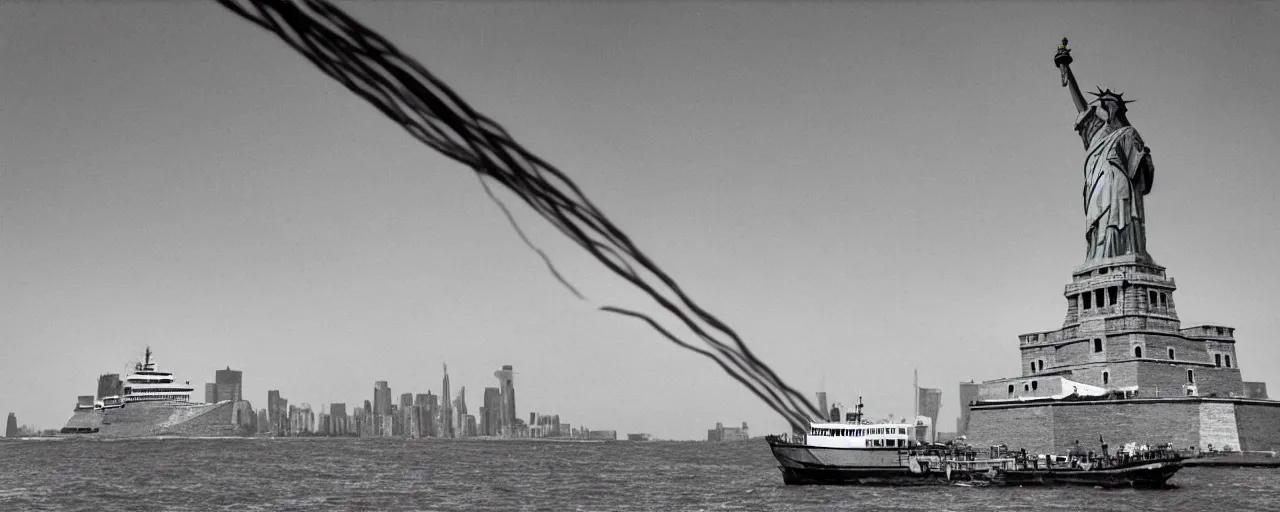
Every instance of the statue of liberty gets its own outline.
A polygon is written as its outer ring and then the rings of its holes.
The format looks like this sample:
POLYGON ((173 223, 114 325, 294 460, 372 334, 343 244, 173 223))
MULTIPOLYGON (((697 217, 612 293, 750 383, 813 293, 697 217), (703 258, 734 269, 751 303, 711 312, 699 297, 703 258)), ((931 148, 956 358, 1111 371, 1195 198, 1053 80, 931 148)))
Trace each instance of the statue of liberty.
POLYGON ((1122 94, 1099 88, 1094 101, 1086 103, 1068 66, 1072 61, 1065 37, 1059 47, 1053 62, 1061 69, 1063 87, 1067 87, 1078 112, 1075 127, 1086 149, 1084 168, 1083 202, 1086 221, 1086 266, 1119 256, 1134 255, 1138 261, 1152 262, 1146 250, 1145 223, 1143 196, 1150 192, 1154 175, 1150 151, 1127 119, 1127 104, 1133 102, 1122 98, 1122 94))

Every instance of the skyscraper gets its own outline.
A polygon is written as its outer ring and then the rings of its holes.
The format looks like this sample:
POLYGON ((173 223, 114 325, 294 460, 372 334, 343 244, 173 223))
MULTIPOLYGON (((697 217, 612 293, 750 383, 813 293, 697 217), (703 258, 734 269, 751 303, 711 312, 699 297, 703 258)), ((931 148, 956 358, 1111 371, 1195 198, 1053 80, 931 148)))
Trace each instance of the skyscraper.
POLYGON ((406 407, 413 405, 413 393, 402 393, 400 396, 400 400, 399 404, 402 410, 406 407))
POLYGON ((376 381, 374 390, 373 413, 378 416, 382 416, 390 414, 390 409, 392 404, 391 399, 391 390, 388 385, 388 381, 376 381))
POLYGON ((960 409, 960 415, 958 419, 957 435, 967 435, 969 424, 969 418, 971 402, 978 400, 980 385, 971 381, 967 383, 960 383, 959 387, 960 409))
POLYGON ((415 421, 418 437, 430 437, 432 429, 428 426, 431 420, 429 403, 430 401, 430 395, 420 393, 415 395, 413 403, 416 416, 415 421))
POLYGON ((443 364, 443 369, 444 373, 443 380, 443 386, 441 398, 442 405, 441 412, 442 428, 441 437, 448 438, 453 438, 455 431, 454 426, 453 409, 450 397, 450 387, 449 376, 447 370, 447 364, 443 364))
POLYGON ((269 390, 267 402, 268 425, 268 431, 276 435, 281 435, 282 430, 281 424, 285 417, 285 411, 280 410, 282 402, 279 390, 269 390))
POLYGON ((426 436, 431 437, 440 437, 441 430, 438 419, 439 413, 439 407, 437 397, 429 391, 426 395, 426 410, 422 413, 424 416, 425 428, 427 431, 426 436))
POLYGON ((18 424, 14 413, 10 412, 7 418, 5 432, 5 437, 10 438, 16 437, 19 435, 18 428, 18 424))
POLYGON ((454 408, 455 408, 454 417, 457 418, 455 425, 455 430, 460 436, 465 434, 465 416, 467 416, 469 412, 465 401, 465 386, 459 387, 459 393, 454 408))
POLYGON ((502 402, 500 389, 495 387, 486 387, 484 392, 483 405, 481 408, 481 424, 483 436, 496 436, 501 434, 502 402))
POLYGON ((330 421, 329 433, 331 435, 342 436, 347 435, 349 431, 346 407, 346 403, 335 403, 330 404, 329 423, 330 421))
POLYGON ((514 373, 512 365, 504 365, 501 370, 494 372, 499 381, 502 404, 501 411, 502 411, 500 423, 502 432, 507 433, 515 424, 518 419, 516 412, 514 386, 514 373))
POLYGON ((217 402, 217 387, 216 383, 205 383, 205 403, 213 403, 217 402))
MULTIPOLYGON (((828 414, 827 401, 827 393, 824 391, 820 392, 817 392, 818 408, 824 414, 828 414)), ((829 418, 821 418, 822 420, 827 421, 832 420, 829 418)))
POLYGON ((216 395, 216 401, 230 400, 234 401, 238 401, 242 400, 242 371, 232 370, 228 367, 224 370, 217 370, 215 373, 216 395))
POLYGON ((101 400, 105 397, 110 396, 118 396, 122 395, 122 385, 119 374, 103 374, 99 376, 97 396, 97 400, 101 400))
POLYGON ((376 435, 390 435, 390 430, 383 431, 384 427, 391 425, 385 418, 389 418, 391 411, 391 390, 388 385, 387 381, 376 381, 374 390, 373 413, 373 427, 376 435))

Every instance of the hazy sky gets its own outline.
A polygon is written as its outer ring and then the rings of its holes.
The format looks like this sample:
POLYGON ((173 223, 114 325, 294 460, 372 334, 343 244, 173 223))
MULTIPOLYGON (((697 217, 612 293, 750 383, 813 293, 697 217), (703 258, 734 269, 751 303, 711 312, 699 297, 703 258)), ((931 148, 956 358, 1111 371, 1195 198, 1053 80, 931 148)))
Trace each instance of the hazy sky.
MULTIPOLYGON (((1280 120, 1280 11, 1275 3, 1005 3, 629 2, 488 2, 343 4, 509 129, 525 146, 559 166, 695 298, 738 330, 758 355, 809 396, 823 385, 835 401, 864 396, 870 415, 910 414, 913 368, 924 385, 944 388, 942 430, 952 430, 958 409, 957 382, 1018 375, 1017 334, 1060 328, 1067 307, 1061 291, 1083 255, 1082 146, 1071 127, 1076 115, 1051 59, 1060 37, 1071 37, 1081 87, 1108 86, 1135 100, 1129 117, 1152 149, 1157 174, 1147 203, 1149 250, 1181 287, 1175 296, 1185 327, 1209 321, 1235 326, 1243 378, 1280 385, 1280 276, 1272 262, 1280 252, 1280 120)), ((677 348, 636 321, 596 311, 605 303, 656 311, 529 211, 511 202, 523 225, 589 302, 565 292, 517 237, 466 168, 431 152, 269 34, 210 2, 28 2, 0 2, 0 409, 41 428, 62 427, 78 394, 92 394, 98 373, 123 371, 150 344, 164 368, 198 389, 225 365, 244 371, 245 395, 260 409, 270 388, 297 404, 363 403, 376 380, 388 380, 393 393, 439 391, 443 362, 475 413, 500 364, 515 365, 518 413, 556 413, 573 425, 692 440, 716 424, 750 423, 754 435, 784 430, 785 422, 708 360, 677 348)))

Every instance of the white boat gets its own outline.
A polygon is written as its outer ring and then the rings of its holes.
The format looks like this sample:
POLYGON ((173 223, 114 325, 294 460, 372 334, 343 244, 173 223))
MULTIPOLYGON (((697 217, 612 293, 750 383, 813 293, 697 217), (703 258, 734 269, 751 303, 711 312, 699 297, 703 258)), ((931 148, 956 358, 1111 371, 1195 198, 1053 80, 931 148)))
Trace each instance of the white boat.
POLYGON ((975 473, 997 468, 1012 468, 1014 460, 1010 458, 979 458, 971 451, 943 445, 921 443, 927 426, 924 422, 884 421, 866 421, 863 416, 861 399, 854 412, 847 414, 843 421, 820 421, 810 422, 808 431, 787 436, 770 436, 766 438, 783 474, 786 485, 832 484, 847 485, 920 485, 952 482, 953 472, 967 480, 975 473))

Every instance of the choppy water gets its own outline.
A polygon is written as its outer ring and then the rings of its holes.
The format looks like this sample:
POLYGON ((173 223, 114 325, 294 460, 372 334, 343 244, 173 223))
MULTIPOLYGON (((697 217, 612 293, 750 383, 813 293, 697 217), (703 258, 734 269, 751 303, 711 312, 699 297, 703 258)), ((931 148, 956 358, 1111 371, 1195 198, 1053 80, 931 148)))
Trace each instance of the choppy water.
POLYGON ((785 487, 764 441, 717 444, 684 442, 610 443, 561 443, 526 441, 314 439, 179 439, 102 442, 78 440, 50 442, 0 441, 0 510, 328 510, 675 511, 768 510, 805 511, 849 510, 954 511, 1023 510, 1211 510, 1215 511, 1280 510, 1280 470, 1187 468, 1171 480, 1181 488, 1167 491, 1101 490, 1088 488, 1010 489, 943 487, 911 488, 785 487))

